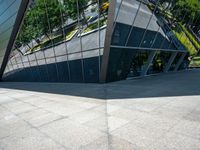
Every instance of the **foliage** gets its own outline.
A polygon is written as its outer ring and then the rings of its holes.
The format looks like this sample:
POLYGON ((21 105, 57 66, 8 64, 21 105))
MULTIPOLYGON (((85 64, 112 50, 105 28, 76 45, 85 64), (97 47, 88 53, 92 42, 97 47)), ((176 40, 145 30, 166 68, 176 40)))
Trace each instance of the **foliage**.
POLYGON ((40 36, 45 35, 49 36, 47 35, 53 32, 51 31, 56 28, 61 28, 62 26, 60 17, 57 17, 64 13, 64 8, 62 4, 61 4, 59 0, 52 0, 47 2, 47 0, 37 0, 35 4, 29 9, 24 20, 24 23, 21 29, 20 33, 18 37, 18 41, 21 41, 21 43, 26 44, 30 42, 31 42, 32 39, 36 39, 42 37, 40 36))
POLYGON ((190 67, 200 67, 200 57, 199 56, 195 56, 197 57, 194 57, 190 63, 190 67))
POLYGON ((173 15, 174 19, 180 22, 182 22, 182 24, 186 24, 191 27, 194 32, 197 33, 199 29, 200 19, 200 1, 198 0, 159 0, 160 3, 163 7, 163 4, 168 4, 167 8, 165 8, 169 10, 167 11, 170 12, 175 15, 173 15))
POLYGON ((99 21, 99 24, 98 21, 95 22, 89 25, 83 32, 85 33, 93 30, 98 28, 98 26, 101 27, 106 24, 107 19, 103 19, 99 21))
POLYGON ((189 24, 193 26, 198 26, 200 23, 200 17, 199 19, 200 11, 200 1, 198 0, 167 0, 160 0, 161 5, 162 4, 165 3, 169 3, 170 5, 170 10, 178 20, 178 21, 182 21, 184 23, 189 24))
POLYGON ((69 32, 68 33, 66 36, 66 40, 70 40, 72 37, 78 30, 73 30, 69 32))
POLYGON ((190 55, 195 55, 197 53, 196 49, 191 42, 184 32, 176 27, 177 28, 173 30, 174 33, 178 39, 185 47, 188 51, 189 51, 190 55))
POLYGON ((67 14, 71 19, 75 20, 79 19, 77 18, 78 14, 82 15, 83 18, 85 18, 84 8, 87 7, 88 4, 90 0, 65 0, 63 1, 64 3, 65 10, 67 14), (76 8, 78 7, 79 9, 76 8))
POLYGON ((187 29, 188 28, 186 28, 181 24, 179 24, 182 29, 185 33, 189 39, 195 47, 196 49, 200 50, 200 44, 193 36, 187 29))

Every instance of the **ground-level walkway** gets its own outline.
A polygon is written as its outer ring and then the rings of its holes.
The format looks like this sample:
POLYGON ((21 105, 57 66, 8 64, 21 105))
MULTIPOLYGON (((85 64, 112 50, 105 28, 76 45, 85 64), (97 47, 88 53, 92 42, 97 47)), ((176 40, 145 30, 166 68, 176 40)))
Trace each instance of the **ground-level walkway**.
POLYGON ((72 150, 80 149, 87 150, 168 150, 176 149, 185 150, 200 150, 200 70, 191 71, 148 77, 144 79, 129 80, 106 84, 93 84, 37 83, 0 83, 0 150, 63 150, 67 149, 72 150))

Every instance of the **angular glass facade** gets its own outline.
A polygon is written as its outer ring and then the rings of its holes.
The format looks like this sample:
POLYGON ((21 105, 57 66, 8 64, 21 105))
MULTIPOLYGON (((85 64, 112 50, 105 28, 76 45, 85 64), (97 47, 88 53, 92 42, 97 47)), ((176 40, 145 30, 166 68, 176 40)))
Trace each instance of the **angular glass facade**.
POLYGON ((74 0, 70 1, 66 0, 53 0, 49 1, 45 0, 33 0, 28 10, 21 30, 18 37, 13 53, 14 57, 11 57, 4 75, 5 80, 33 81, 62 82, 98 82, 99 80, 101 57, 103 53, 107 21, 109 2, 105 0, 101 1, 81 0, 74 0))
MULTIPOLYGON (((151 74, 155 74, 163 72, 167 72, 172 70, 171 67, 174 66, 174 70, 181 65, 176 63, 180 58, 179 56, 185 55, 187 51, 183 44, 179 40, 176 36, 173 30, 173 23, 170 23, 169 19, 167 16, 167 10, 162 10, 161 1, 149 1, 127 0, 117 0, 114 9, 114 13, 115 13, 112 27, 113 29, 111 37, 111 42, 109 50, 109 57, 103 57, 103 61, 108 60, 108 66, 106 70, 102 80, 107 82, 121 80, 131 77, 143 76, 151 74), (172 59, 172 57, 174 52, 178 52, 179 55, 172 59)), ((168 5, 173 5, 174 3, 167 2, 168 5)), ((171 14, 170 13, 171 17, 175 17, 176 14, 171 14)), ((183 67, 187 68, 186 65, 183 67)))
POLYGON ((94 83, 103 82, 109 82, 121 80, 131 77, 136 77, 186 69, 189 64, 189 55, 188 51, 192 50, 196 52, 198 49, 189 37, 187 32, 192 25, 197 24, 194 28, 196 30, 199 17, 191 19, 187 19, 187 14, 179 15, 184 12, 181 8, 179 11, 179 3, 174 1, 146 0, 53 0, 49 1, 45 0, 31 0, 20 30, 11 54, 5 72, 4 70, 3 80, 8 81, 62 82, 94 83), (191 47, 187 47, 187 39, 191 42, 191 47))
MULTIPOLYGON (((15 23, 17 19, 20 20, 20 17, 16 16, 19 14, 19 10, 22 5, 25 5, 25 2, 23 2, 20 0, 11 0, 7 1, 5 0, 1 0, 0 3, 0 76, 2 76, 3 72, 4 69, 8 58, 7 58, 9 54, 9 50, 12 46, 12 42, 10 42, 14 40, 13 38, 17 35, 15 35, 13 30, 17 28, 15 28, 15 23)), ((24 11, 23 9, 20 11, 24 11)))

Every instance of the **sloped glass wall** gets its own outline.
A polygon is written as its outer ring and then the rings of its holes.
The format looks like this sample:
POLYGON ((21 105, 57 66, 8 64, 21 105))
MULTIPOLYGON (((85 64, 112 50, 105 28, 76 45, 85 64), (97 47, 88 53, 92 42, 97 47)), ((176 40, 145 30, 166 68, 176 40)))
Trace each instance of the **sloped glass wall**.
POLYGON ((3 60, 5 56, 5 54, 10 38, 16 19, 21 2, 21 0, 8 0, 10 1, 5 0, 1 0, 0 3, 0 67, 2 64, 3 60))
POLYGON ((101 57, 103 55, 105 35, 106 31, 109 2, 106 0, 50 0, 52 1, 44 0, 35 0, 31 2, 24 21, 24 22, 9 60, 4 76, 4 80, 13 81, 35 81, 58 82, 98 82, 100 69, 101 57))
POLYGON ((169 1, 161 0, 116 0, 115 13, 113 27, 112 40, 110 50, 106 81, 109 82, 124 79, 128 77, 144 76, 150 74, 154 74, 163 72, 176 71, 180 69, 185 69, 188 67, 189 57, 193 57, 197 55, 200 48, 199 32, 200 28, 200 2, 197 0, 189 1, 191 0, 173 0, 169 1), (123 59, 123 63, 117 63, 113 60, 118 60, 123 59), (174 52, 178 52, 175 57, 174 52), (141 71, 136 71, 139 67, 141 71), (180 62, 184 60, 184 64, 180 62), (142 54, 143 56, 138 58, 142 54), (142 63, 136 63, 138 62, 144 62, 142 63))

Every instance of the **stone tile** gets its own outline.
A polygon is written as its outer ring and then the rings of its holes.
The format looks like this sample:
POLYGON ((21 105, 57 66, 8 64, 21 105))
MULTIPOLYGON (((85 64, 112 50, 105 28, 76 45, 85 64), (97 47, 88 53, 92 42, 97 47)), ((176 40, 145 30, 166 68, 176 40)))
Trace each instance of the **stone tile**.
POLYGON ((39 107, 43 104, 49 102, 49 100, 46 100, 46 99, 35 96, 32 96, 34 97, 30 97, 25 99, 19 99, 22 101, 26 103, 28 103, 35 106, 39 107))
POLYGON ((180 119, 181 119, 191 113, 191 110, 186 110, 179 108, 172 108, 168 106, 164 106, 159 108, 158 108, 152 112, 151 113, 151 114, 158 115, 169 118, 180 119))
POLYGON ((47 102, 49 103, 45 103, 39 107, 41 107, 41 108, 50 112, 63 116, 68 116, 82 111, 86 109, 84 109, 76 106, 68 106, 60 104, 53 102, 47 102))
POLYGON ((94 101, 89 100, 81 97, 76 97, 76 100, 74 97, 71 99, 72 96, 68 97, 65 96, 65 99, 61 100, 60 99, 52 100, 55 102, 64 105, 62 106, 66 106, 79 107, 85 109, 91 109, 100 105, 102 104, 94 99, 94 101))
POLYGON ((107 105, 106 110, 108 114, 109 114, 115 111, 120 109, 121 107, 114 105, 110 105, 108 102, 107 105))
POLYGON ((28 92, 23 91, 23 92, 20 90, 15 91, 17 92, 11 93, 10 92, 9 97, 16 99, 26 99, 32 96, 34 94, 31 94, 28 92))
POLYGON ((0 138, 3 138, 11 135, 15 133, 19 133, 20 132, 31 128, 27 123, 20 119, 18 117, 13 114, 6 116, 5 118, 0 120, 0 138))
POLYGON ((91 128, 93 128, 103 132, 106 132, 107 134, 108 130, 108 119, 106 115, 104 116, 103 116, 99 118, 97 118, 93 120, 91 120, 83 124, 91 128))
POLYGON ((176 150, 199 150, 200 148, 200 144, 199 140, 185 136, 181 134, 178 134, 171 132, 167 134, 163 137, 156 141, 150 145, 148 147, 149 150, 173 150, 171 149, 176 150))
POLYGON ((112 112, 113 113, 108 114, 111 116, 117 117, 123 119, 131 121, 131 120, 135 120, 147 115, 148 117, 149 115, 148 113, 135 110, 133 110, 125 108, 121 108, 117 110, 112 112))
POLYGON ((41 109, 38 109, 24 113, 20 114, 19 117, 28 122, 32 125, 36 127, 49 123, 60 118, 61 118, 61 116, 51 113, 41 109))
POLYGON ((88 144, 79 148, 82 150, 109 150, 110 148, 108 141, 108 136, 104 136, 102 137, 101 137, 91 143, 88 144))
POLYGON ((157 104, 153 103, 155 104, 147 103, 135 103, 133 104, 127 105, 126 108, 128 108, 132 110, 136 110, 146 112, 151 112, 155 110, 160 107, 160 104, 157 104))
POLYGON ((0 104, 4 104, 12 102, 16 102, 16 100, 15 99, 4 95, 0 95, 1 99, 0 97, 0 104))
MULTIPOLYGON (((184 115, 184 119, 190 121, 194 121, 198 123, 200 123, 200 109, 199 108, 195 108, 191 113, 185 116, 184 115)), ((197 106, 199 106, 198 104, 197 106)))
POLYGON ((0 120, 6 118, 8 116, 12 115, 14 114, 7 109, 1 106, 0 107, 0 120))
POLYGON ((158 132, 157 130, 149 129, 142 128, 135 125, 134 122, 132 122, 112 132, 111 133, 112 136, 115 136, 122 139, 127 141, 133 144, 139 146, 137 147, 147 148, 148 146, 156 141, 162 137, 166 132, 165 130, 161 130, 158 132))
POLYGON ((200 109, 199 88, 197 83, 199 78, 199 71, 195 78, 187 74, 190 78, 185 78, 183 73, 178 79, 176 75, 166 75, 166 77, 151 77, 144 79, 125 81, 118 82, 100 85, 92 84, 74 84, 36 83, 34 88, 42 91, 36 92, 12 89, 14 84, 14 88, 32 89, 33 83, 1 83, 0 86, 8 86, 8 88, 0 88, 0 149, 23 149, 69 149, 122 150, 172 150, 199 150, 200 129, 199 125, 200 119, 200 109))
POLYGON ((34 109, 35 109, 37 108, 29 104, 22 102, 18 101, 16 102, 5 104, 2 105, 12 112, 16 114, 19 114, 25 112, 30 111, 34 109))
POLYGON ((108 131, 108 133, 116 129, 121 127, 129 122, 128 120, 121 119, 116 117, 108 116, 102 116, 104 117, 100 117, 96 119, 86 122, 85 125, 86 125, 93 128, 97 129, 101 131, 103 131, 107 133, 108 131))
POLYGON ((140 127, 150 130, 157 130, 158 132, 164 130, 169 130, 173 127, 179 122, 180 122, 180 119, 164 117, 163 116, 147 114, 142 114, 144 115, 139 115, 141 116, 131 122, 132 123, 138 126, 139 127, 140 127))
POLYGON ((86 110, 88 111, 85 111, 79 112, 69 116, 69 119, 79 123, 82 124, 91 120, 93 120, 100 117, 101 116, 105 115, 97 111, 86 110))
POLYGON ((96 111, 100 112, 104 114, 107 114, 107 109, 106 102, 104 105, 98 106, 90 110, 92 111, 96 111))
POLYGON ((141 150, 141 148, 137 146, 136 145, 129 142, 125 140, 114 136, 110 136, 109 139, 109 149, 112 150, 141 150))
POLYGON ((111 105, 106 103, 98 107, 96 107, 93 109, 91 110, 98 111, 104 113, 109 114, 121 108, 119 106, 111 105))
POLYGON ((9 92, 9 90, 1 88, 0 93, 0 94, 4 95, 2 94, 5 94, 9 92))
POLYGON ((195 138, 200 140, 200 124, 199 122, 184 120, 182 120, 170 130, 170 132, 175 133, 177 133, 185 135, 190 137, 195 138))
POLYGON ((61 144, 65 146, 70 149, 77 149, 94 141, 103 136, 105 136, 105 134, 95 129, 84 126, 72 121, 68 119, 61 119, 63 120, 56 121, 52 123, 47 125, 40 128, 40 130, 49 136, 53 139, 57 141, 61 144))
POLYGON ((3 149, 8 150, 58 150, 65 149, 59 144, 58 144, 51 139, 47 137, 42 134, 37 130, 33 129, 31 129, 29 130, 23 131, 19 133, 13 135, 0 140, 0 144, 3 149))
MULTIPOLYGON (((84 102, 86 101, 82 102, 84 101, 80 102, 80 105, 78 105, 82 108, 86 109, 90 109, 95 108, 95 107, 104 105, 104 102, 100 101, 102 102, 96 101, 94 99, 94 102, 84 102)), ((92 101, 91 99, 90 101, 92 101)))
POLYGON ((117 129, 118 128, 122 127, 130 121, 122 119, 115 117, 109 116, 107 117, 108 121, 107 119, 108 123, 108 126, 109 132, 113 132, 112 131, 117 129))

